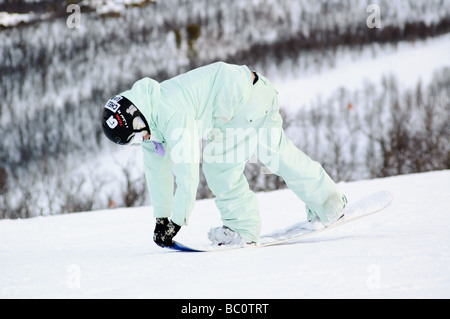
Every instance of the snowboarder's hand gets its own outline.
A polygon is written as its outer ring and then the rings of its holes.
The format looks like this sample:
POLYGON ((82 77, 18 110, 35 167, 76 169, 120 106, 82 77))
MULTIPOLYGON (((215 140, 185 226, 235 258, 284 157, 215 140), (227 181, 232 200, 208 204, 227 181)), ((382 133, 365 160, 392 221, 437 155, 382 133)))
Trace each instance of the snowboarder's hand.
POLYGON ((181 227, 171 221, 167 218, 157 218, 154 233, 153 239, 156 244, 161 247, 174 247, 173 241, 173 237, 177 234, 181 227))

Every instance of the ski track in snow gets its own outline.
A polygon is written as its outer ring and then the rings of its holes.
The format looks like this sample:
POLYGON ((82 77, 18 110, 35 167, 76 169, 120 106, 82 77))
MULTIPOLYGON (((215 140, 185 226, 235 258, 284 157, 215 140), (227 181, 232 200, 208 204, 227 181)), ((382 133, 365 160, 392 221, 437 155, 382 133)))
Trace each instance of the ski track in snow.
MULTIPOLYGON (((450 298, 450 233, 447 228, 450 223, 450 170, 339 184, 350 201, 355 201, 373 192, 386 189, 394 194, 394 200, 389 207, 377 214, 291 244, 262 248, 241 249, 216 253, 183 253, 159 248, 152 241, 154 222, 151 207, 120 209, 18 220, 0 220, 0 298, 287 298, 450 298)), ((305 219, 304 205, 289 189, 258 194, 263 222, 263 233, 274 231, 305 219)), ((197 202, 188 227, 182 228, 176 239, 203 242, 207 242, 206 233, 210 227, 220 225, 220 217, 213 200, 202 200, 197 202)))

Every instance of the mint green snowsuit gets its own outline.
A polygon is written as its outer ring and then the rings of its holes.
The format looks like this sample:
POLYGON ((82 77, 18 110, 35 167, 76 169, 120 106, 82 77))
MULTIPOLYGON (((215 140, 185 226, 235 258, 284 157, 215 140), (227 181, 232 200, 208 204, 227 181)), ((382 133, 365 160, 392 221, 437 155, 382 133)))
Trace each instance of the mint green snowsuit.
POLYGON ((217 62, 191 71, 160 83, 148 78, 137 81, 131 90, 121 93, 136 105, 148 122, 151 130, 151 141, 143 141, 143 149, 145 173, 155 217, 172 217, 173 222, 179 225, 186 225, 194 206, 199 180, 199 161, 203 162, 203 170, 209 187, 216 197, 215 202, 220 212, 224 225, 236 231, 247 240, 259 242, 261 222, 257 200, 243 173, 246 163, 253 154, 274 173, 282 177, 288 186, 325 223, 342 209, 342 194, 320 164, 312 160, 294 146, 283 132, 277 97, 277 91, 267 79, 260 75, 257 83, 253 85, 251 71, 246 67, 217 62), (157 155, 153 141, 161 143, 165 150, 165 156, 157 155), (174 176, 176 180, 176 189, 174 193, 174 176))

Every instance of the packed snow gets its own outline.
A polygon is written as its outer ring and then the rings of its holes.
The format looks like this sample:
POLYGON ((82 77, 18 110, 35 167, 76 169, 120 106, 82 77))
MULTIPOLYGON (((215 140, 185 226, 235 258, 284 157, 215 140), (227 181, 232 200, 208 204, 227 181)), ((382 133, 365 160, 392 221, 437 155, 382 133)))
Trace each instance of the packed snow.
MULTIPOLYGON (((151 207, 120 209, 17 220, 0 220, 0 298, 284 298, 450 298, 450 292, 450 210, 450 170, 339 184, 351 203, 373 192, 384 190, 391 191, 394 197, 391 205, 379 213, 289 244, 262 248, 252 248, 210 253, 188 253, 159 248, 152 241, 154 222, 151 207)), ((263 222, 263 233, 274 231, 305 219, 304 204, 288 189, 258 194, 263 222)), ((213 200, 201 200, 196 203, 189 225, 182 228, 176 239, 187 242, 207 242, 206 234, 210 227, 220 225, 220 217, 213 200)))

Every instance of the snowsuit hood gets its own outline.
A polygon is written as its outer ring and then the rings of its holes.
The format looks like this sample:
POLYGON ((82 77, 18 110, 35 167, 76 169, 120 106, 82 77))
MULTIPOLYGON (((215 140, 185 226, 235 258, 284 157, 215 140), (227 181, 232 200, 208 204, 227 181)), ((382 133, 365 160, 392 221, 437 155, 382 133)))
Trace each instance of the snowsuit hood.
POLYGON ((151 134, 154 137, 158 140, 162 140, 163 139, 162 135, 159 131, 156 126, 157 116, 157 108, 159 104, 160 100, 160 84, 156 81, 150 78, 146 77, 136 82, 131 89, 122 93, 121 94, 132 102, 138 109, 142 114, 149 125, 150 126, 151 134))

